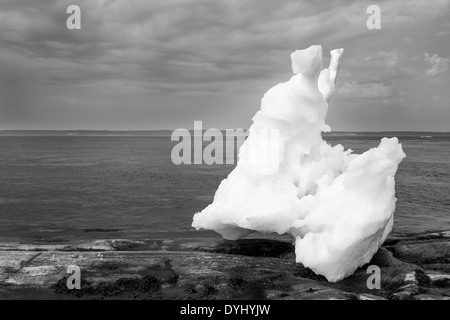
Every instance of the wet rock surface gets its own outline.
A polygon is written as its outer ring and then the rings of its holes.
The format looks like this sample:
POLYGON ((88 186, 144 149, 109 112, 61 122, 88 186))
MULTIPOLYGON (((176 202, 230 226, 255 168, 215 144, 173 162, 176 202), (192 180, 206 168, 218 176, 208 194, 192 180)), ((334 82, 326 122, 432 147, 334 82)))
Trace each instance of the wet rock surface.
POLYGON ((382 246, 369 264, 360 268, 351 276, 337 283, 330 283, 323 277, 295 262, 292 242, 288 238, 268 239, 246 239, 238 241, 227 241, 220 239, 154 239, 138 241, 130 240, 106 240, 50 243, 46 244, 0 243, 0 299, 260 299, 298 299, 379 300, 384 299, 407 300, 450 300, 450 232, 440 232, 412 236, 392 237, 382 246), (81 288, 69 290, 66 282, 71 274, 67 273, 67 268, 72 265, 80 266, 81 276, 81 288), (380 288, 369 289, 367 283, 372 274, 367 272, 369 265, 379 266, 381 279, 380 288))

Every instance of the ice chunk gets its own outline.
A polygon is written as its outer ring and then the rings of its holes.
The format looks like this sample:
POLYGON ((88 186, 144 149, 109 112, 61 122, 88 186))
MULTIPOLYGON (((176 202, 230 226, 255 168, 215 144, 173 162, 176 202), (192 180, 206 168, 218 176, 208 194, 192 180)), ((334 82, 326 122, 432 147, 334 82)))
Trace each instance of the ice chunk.
POLYGON ((330 51, 331 59, 329 68, 322 70, 319 76, 319 81, 318 86, 320 91, 326 100, 329 101, 330 97, 334 94, 337 75, 339 69, 339 65, 342 59, 344 50, 342 49, 337 49, 330 51))
POLYGON ((325 121, 329 100, 334 92, 338 69, 344 49, 331 50, 331 62, 327 69, 322 68, 322 48, 316 45, 304 50, 295 51, 291 56, 294 75, 289 81, 275 86, 266 93, 261 102, 261 108, 254 117, 248 138, 240 149, 238 165, 219 186, 212 203, 202 211, 194 215, 192 227, 214 230, 227 239, 236 240, 256 231, 267 233, 291 234, 295 239, 296 260, 332 281, 338 281, 351 274, 359 267, 368 262, 392 229, 396 198, 394 177, 399 164, 405 156, 396 138, 382 140, 379 146, 359 155, 346 151, 340 144, 332 147, 322 139, 321 132, 330 130, 325 121))

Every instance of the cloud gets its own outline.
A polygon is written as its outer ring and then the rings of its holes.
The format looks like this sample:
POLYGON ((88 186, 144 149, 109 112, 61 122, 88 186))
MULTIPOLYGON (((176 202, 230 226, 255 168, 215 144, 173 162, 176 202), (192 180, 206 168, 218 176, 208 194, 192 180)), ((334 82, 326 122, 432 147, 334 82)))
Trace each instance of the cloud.
POLYGON ((425 62, 429 65, 425 72, 426 76, 431 77, 433 77, 437 75, 445 72, 448 68, 450 59, 444 57, 440 57, 436 54, 432 55, 432 56, 428 53, 426 51, 425 56, 425 62))
POLYGON ((387 98, 391 96, 393 92, 392 86, 385 85, 382 83, 371 83, 361 84, 354 81, 352 82, 346 82, 338 88, 337 93, 338 97, 349 98, 376 99, 381 98, 387 98))
POLYGON ((437 36, 438 37, 440 37, 445 36, 450 34, 450 31, 442 31, 438 33, 437 36))
MULTIPOLYGON (((408 93, 420 85, 417 74, 424 75, 424 61, 412 63, 411 56, 423 57, 423 38, 428 37, 427 50, 442 54, 442 38, 436 39, 435 35, 447 27, 441 23, 448 17, 449 1, 380 0, 382 30, 368 30, 366 25, 368 1, 339 1, 324 3, 319 1, 293 0, 274 1, 270 0, 169 0, 165 1, 125 0, 92 1, 88 0, 1 0, 0 5, 0 68, 7 71, 0 74, 0 125, 26 116, 31 119, 42 113, 41 118, 51 125, 61 119, 61 125, 74 123, 76 114, 83 122, 74 126, 96 126, 90 119, 102 119, 106 125, 123 122, 124 115, 129 115, 131 121, 148 119, 149 126, 177 127, 183 122, 175 123, 175 112, 180 119, 190 119, 193 110, 212 121, 214 125, 224 127, 223 119, 232 119, 230 126, 244 126, 241 110, 245 109, 251 119, 265 90, 291 76, 289 55, 293 50, 305 48, 313 44, 323 44, 325 65, 329 62, 328 51, 339 47, 346 48, 340 79, 342 96, 375 100, 376 98, 389 99, 398 92, 392 88, 399 88, 408 93), (66 7, 75 3, 81 7, 81 30, 66 30, 66 7), (72 111, 74 116, 65 118, 60 106, 72 111), (89 109, 92 116, 84 117, 81 110, 89 109), (77 103, 69 103, 68 97, 78 98, 77 103), (49 107, 47 97, 56 97, 49 107), (160 117, 147 118, 156 111, 160 117)), ((442 72, 446 60, 441 60, 433 72, 442 72)))
POLYGON ((214 82, 219 89, 223 83, 231 81, 243 81, 275 74, 280 67, 282 60, 274 59, 283 48, 287 49, 284 54, 289 55, 289 47, 311 45, 311 36, 331 27, 332 23, 324 23, 316 18, 321 15, 326 20, 333 16, 333 6, 325 7, 302 2, 287 2, 280 6, 270 1, 228 1, 184 0, 163 2, 135 0, 132 5, 127 1, 77 1, 82 10, 82 31, 68 31, 65 26, 67 1, 36 0, 39 4, 26 5, 24 1, 5 0, 0 6, 0 48, 14 52, 16 56, 2 59, 7 64, 22 65, 23 59, 33 65, 35 77, 42 81, 53 82, 69 81, 80 84, 89 81, 108 81, 112 80, 133 81, 143 86, 166 87, 174 86, 174 92, 179 84, 197 84, 200 91, 214 82))
POLYGON ((400 55, 398 51, 381 51, 380 50, 379 55, 385 60, 386 66, 391 67, 397 65, 399 58, 400 55))
POLYGON ((446 19, 442 21, 442 24, 441 24, 444 30, 441 30, 437 35, 438 37, 445 36, 450 34, 450 20, 446 19))
MULTIPOLYGON (((152 1, 134 0, 132 4, 126 0, 103 1, 76 0, 82 11, 82 30, 73 32, 65 28, 65 8, 73 2, 62 0, 36 0, 31 4, 23 0, 4 0, 0 7, 0 48, 6 48, 30 59, 40 58, 42 65, 55 66, 58 72, 47 72, 47 67, 36 73, 43 81, 56 82, 67 79, 73 83, 85 83, 89 79, 96 81, 120 80, 125 82, 132 81, 146 87, 150 86, 167 88, 173 85, 175 93, 178 84, 196 83, 201 91, 214 82, 219 90, 223 83, 234 81, 247 81, 271 76, 289 71, 286 57, 291 50, 306 47, 319 41, 330 47, 351 41, 359 41, 364 37, 374 35, 366 29, 366 10, 368 3, 353 1, 342 3, 323 4, 306 1, 284 1, 280 4, 266 0, 229 1, 188 0, 152 1)), ((404 28, 402 17, 407 17, 408 21, 441 14, 446 3, 441 1, 430 3, 427 15, 417 13, 425 7, 419 2, 395 1, 381 3, 383 18, 387 25, 404 28)))
POLYGON ((387 51, 382 50, 377 53, 377 54, 373 56, 369 56, 365 58, 365 62, 362 62, 367 64, 367 62, 374 63, 379 65, 383 67, 393 67, 397 65, 401 57, 403 58, 405 55, 401 53, 400 52, 399 50, 387 51))

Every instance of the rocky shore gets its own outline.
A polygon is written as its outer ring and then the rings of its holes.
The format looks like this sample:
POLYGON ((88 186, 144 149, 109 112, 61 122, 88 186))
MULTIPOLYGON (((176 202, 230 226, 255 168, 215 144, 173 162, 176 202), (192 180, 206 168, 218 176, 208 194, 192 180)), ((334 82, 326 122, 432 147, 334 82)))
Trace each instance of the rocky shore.
POLYGON ((355 274, 337 283, 332 283, 296 262, 292 243, 287 239, 246 239, 238 241, 227 241, 215 238, 183 239, 107 240, 28 244, 15 242, 0 243, 0 299, 303 299, 376 300, 381 299, 450 300, 450 231, 407 236, 390 237, 373 258, 369 264, 357 270, 355 274), (67 268, 73 264, 81 268, 81 289, 69 290, 66 285, 68 277, 67 268), (372 275, 366 271, 369 265, 377 265, 381 271, 381 289, 368 289, 366 280, 372 275))

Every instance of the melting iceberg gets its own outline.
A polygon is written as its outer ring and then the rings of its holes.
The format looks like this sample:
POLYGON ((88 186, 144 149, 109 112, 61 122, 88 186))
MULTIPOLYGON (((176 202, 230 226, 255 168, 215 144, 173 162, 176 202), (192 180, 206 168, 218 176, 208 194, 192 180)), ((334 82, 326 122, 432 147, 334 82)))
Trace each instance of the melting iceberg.
POLYGON ((243 237, 254 231, 266 233, 291 234, 295 239, 296 262, 300 262, 334 283, 352 274, 359 267, 369 262, 392 229, 396 201, 394 177, 399 164, 405 156, 397 138, 383 138, 378 147, 359 155, 338 145, 332 147, 322 139, 321 133, 330 130, 325 121, 329 99, 334 92, 338 68, 344 49, 331 50, 331 61, 328 68, 322 68, 322 47, 316 45, 304 50, 295 51, 291 56, 294 75, 289 81, 277 85, 269 90, 262 99, 261 108, 253 118, 253 123, 249 130, 249 136, 240 149, 237 166, 219 186, 212 204, 194 216, 192 227, 214 230, 227 239, 235 240, 243 237))

